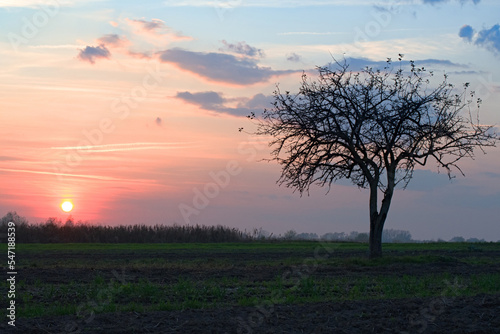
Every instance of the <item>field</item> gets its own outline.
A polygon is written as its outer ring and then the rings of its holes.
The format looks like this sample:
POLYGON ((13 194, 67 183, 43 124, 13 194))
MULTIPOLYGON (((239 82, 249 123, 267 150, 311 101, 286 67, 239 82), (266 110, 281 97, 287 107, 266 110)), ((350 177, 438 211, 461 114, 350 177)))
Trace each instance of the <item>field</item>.
MULTIPOLYGON (((248 242, 241 243, 165 244, 18 244, 16 251, 17 278, 16 287, 16 328, 8 326, 6 316, 0 325, 0 333, 496 333, 500 328, 500 243, 477 243, 388 244, 384 246, 385 256, 374 261, 366 259, 367 245, 354 243, 290 242, 248 242)), ((7 293, 1 293, 1 305, 7 305, 7 293)), ((8 291, 6 280, 2 280, 2 291, 8 291)), ((6 244, 1 244, 2 251, 6 254, 6 244)))

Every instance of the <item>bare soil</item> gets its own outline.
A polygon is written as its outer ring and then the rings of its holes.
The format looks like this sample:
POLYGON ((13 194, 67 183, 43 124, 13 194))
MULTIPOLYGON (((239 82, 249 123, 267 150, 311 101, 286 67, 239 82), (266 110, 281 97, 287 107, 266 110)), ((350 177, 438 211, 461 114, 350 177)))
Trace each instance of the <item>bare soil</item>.
POLYGON ((337 303, 318 303, 302 305, 277 305, 258 309, 254 307, 234 307, 226 309, 194 310, 142 313, 98 314, 88 323, 73 316, 38 318, 18 321, 15 330, 8 329, 5 325, 0 326, 2 333, 128 333, 313 333, 343 333, 347 334, 366 333, 489 333, 500 333, 500 296, 479 295, 474 297, 441 298, 356 301, 337 303))
MULTIPOLYGON (((411 296, 401 299, 369 300, 313 303, 296 305, 283 305, 268 303, 251 307, 236 306, 205 309, 175 311, 104 313, 79 318, 75 315, 57 316, 17 319, 15 328, 8 326, 6 319, 0 323, 0 333, 206 333, 347 333, 351 334, 366 333, 500 333, 500 294, 482 295, 466 297, 443 297, 415 298, 411 296)), ((121 259, 135 259, 171 256, 188 260, 203 257, 207 259, 226 259, 234 265, 228 268, 218 269, 208 266, 198 269, 194 268, 177 270, 116 268, 117 272, 124 274, 123 279, 130 282, 146 278, 153 282, 168 284, 177 281, 178 277, 209 278, 237 277, 257 282, 272 279, 289 268, 284 264, 269 267, 244 265, 250 261, 274 258, 278 259, 285 254, 260 252, 217 252, 212 254, 191 252, 175 254, 131 252, 124 254, 101 254, 109 259, 115 256, 121 259)), ((425 275, 431 273, 447 273, 467 276, 480 273, 500 273, 500 265, 470 265, 455 261, 445 262, 436 262, 416 265, 400 263, 382 266, 319 266, 315 271, 315 276, 425 275)), ((25 268, 19 274, 28 285, 38 281, 63 284, 73 280, 91 282, 97 275, 112 278, 110 271, 92 268, 25 268)), ((496 250, 473 253, 473 257, 498 258, 500 254, 496 250)), ((75 257, 88 255, 81 253, 59 254, 60 258, 76 261, 75 257)), ((35 260, 48 254, 27 254, 25 261, 35 260)), ((453 252, 452 257, 457 258, 472 256, 468 252, 453 252)), ((342 252, 335 256, 359 256, 360 252, 342 252)), ((441 256, 450 256, 450 252, 444 251, 424 252, 441 256)), ((292 256, 305 257, 312 255, 298 253, 292 256)))

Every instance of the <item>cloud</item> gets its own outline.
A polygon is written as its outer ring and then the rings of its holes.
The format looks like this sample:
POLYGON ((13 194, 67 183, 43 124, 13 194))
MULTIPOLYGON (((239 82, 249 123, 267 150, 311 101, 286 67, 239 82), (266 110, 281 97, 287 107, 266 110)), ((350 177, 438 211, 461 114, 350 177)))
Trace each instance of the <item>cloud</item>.
POLYGON ((14 157, 8 156, 0 156, 0 161, 15 161, 20 159, 14 157))
MULTIPOLYGON (((425 4, 429 4, 433 5, 443 3, 449 2, 449 0, 423 0, 421 1, 425 4)), ((471 0, 472 3, 476 5, 477 4, 482 0, 471 0)), ((458 1, 462 4, 464 4, 470 1, 467 0, 460 0, 458 1)))
POLYGON ((450 180, 446 173, 442 173, 434 172, 430 170, 425 170, 417 169, 413 171, 413 176, 411 182, 407 185, 407 190, 414 191, 423 191, 428 192, 438 188, 442 188, 447 186, 451 184, 450 180))
POLYGON ((79 52, 78 58, 83 61, 88 61, 92 64, 94 64, 97 58, 104 58, 108 59, 111 57, 111 53, 108 49, 114 49, 113 52, 117 51, 120 53, 136 58, 145 59, 151 59, 151 54, 147 52, 136 52, 125 49, 131 45, 131 43, 126 36, 120 36, 116 34, 106 34, 96 40, 99 46, 95 47, 89 46, 79 52))
POLYGON ((162 20, 156 19, 152 19, 151 21, 139 20, 132 20, 132 22, 137 23, 145 30, 148 31, 158 31, 162 29, 166 28, 166 26, 162 20))
MULTIPOLYGON (((134 50, 134 46, 127 36, 121 36, 117 34, 106 34, 96 40, 97 46, 88 46, 79 52, 78 58, 83 61, 87 61, 94 65, 96 59, 101 58, 109 59, 111 56, 109 49, 119 49, 113 50, 131 57, 143 59, 151 59, 153 52, 147 51, 138 51, 134 50)), ((141 19, 133 19, 125 18, 125 22, 133 28, 135 34, 139 35, 143 42, 149 43, 155 46, 160 46, 165 49, 165 44, 171 41, 179 40, 192 39, 191 37, 184 36, 180 33, 175 31, 166 25, 162 20, 156 19, 149 21, 141 19)), ((110 24, 115 27, 119 26, 117 22, 111 21, 110 24)), ((136 41, 132 32, 129 37, 136 41)))
POLYGON ((129 25, 135 29, 136 33, 149 36, 149 37, 161 40, 161 41, 165 42, 165 37, 171 40, 190 40, 193 38, 183 35, 182 33, 175 31, 164 23, 164 21, 157 19, 153 19, 150 21, 139 19, 130 19, 126 18, 125 20, 129 25))
POLYGON ((465 68, 468 66, 462 64, 451 62, 450 60, 434 59, 424 59, 422 60, 416 60, 415 63, 417 65, 423 65, 421 64, 430 65, 437 65, 453 67, 465 68))
POLYGON ((225 40, 221 40, 225 47, 220 48, 219 51, 227 51, 239 54, 250 57, 264 57, 264 52, 260 49, 253 47, 249 45, 245 42, 239 42, 235 44, 229 43, 225 40))
POLYGON ((100 45, 96 47, 88 46, 86 46, 85 49, 81 49, 77 57, 82 61, 87 61, 92 64, 95 64, 95 60, 100 58, 109 59, 110 59, 111 55, 111 54, 105 45, 100 45))
POLYGON ((357 6, 370 5, 374 1, 364 0, 311 0, 307 1, 299 0, 291 0, 287 1, 279 0, 254 0, 250 1, 234 0, 230 1, 228 0, 224 1, 204 0, 164 0, 163 5, 170 7, 179 7, 183 6, 196 7, 208 7, 223 10, 230 10, 235 8, 246 7, 275 8, 295 8, 315 6, 331 6, 340 5, 357 6))
POLYGON ((474 34, 474 29, 469 25, 465 25, 460 29, 459 33, 459 37, 463 38, 469 41, 471 41, 474 34))
POLYGON ((268 81, 272 76, 297 72, 295 71, 277 71, 273 70, 269 67, 259 67, 254 59, 246 58, 241 59, 229 54, 194 52, 175 48, 160 52, 159 55, 160 62, 171 63, 182 69, 200 76, 211 81, 240 85, 249 85, 268 81))
MULTIPOLYGON (((17 0, 2 0, 0 4, 0 8, 5 7, 22 7, 39 9, 41 6, 45 7, 45 6, 54 8, 57 6, 73 6, 80 3, 84 3, 89 1, 83 0, 25 0, 21 1, 17 0)), ((100 0, 93 0, 98 1, 100 0)))
MULTIPOLYGON (((379 68, 381 69, 387 65, 387 61, 375 61, 365 58, 346 58, 346 61, 349 66, 349 70, 358 71, 367 67, 375 68, 379 68)), ((453 67, 458 68, 467 68, 467 66, 462 64, 454 63, 448 60, 434 59, 424 59, 420 60, 415 60, 415 65, 420 67, 424 65, 427 66, 453 67)), ((402 61, 402 66, 409 66, 410 62, 406 60, 402 61)), ((392 59, 393 66, 395 65, 398 59, 392 59)), ((337 65, 333 63, 334 64, 330 64, 330 67, 334 67, 337 65)), ((344 60, 337 60, 342 64, 344 60)))
POLYGON ((265 109, 271 107, 274 97, 272 96, 266 96, 262 94, 258 94, 250 98, 237 98, 229 99, 224 97, 222 93, 211 91, 193 93, 185 91, 187 92, 178 92, 175 97, 189 103, 196 105, 205 110, 212 111, 218 113, 228 114, 236 116, 245 117, 251 114, 252 112, 259 113, 265 109))
POLYGON ((469 25, 465 25, 460 29, 459 33, 459 37, 463 38, 466 42, 471 42, 478 46, 483 47, 492 52, 496 54, 500 54, 500 24, 496 24, 488 29, 481 30, 476 33, 474 29, 469 25))
POLYGON ((349 33, 343 32, 323 32, 303 31, 293 31, 291 32, 286 32, 278 33, 278 35, 284 36, 299 35, 303 36, 307 35, 316 36, 335 35, 346 35, 349 33))
POLYGON ((152 56, 150 52, 136 52, 128 50, 127 54, 135 58, 144 59, 148 59, 152 58, 152 56))
POLYGON ((500 179, 500 173, 492 172, 482 172, 481 174, 491 178, 496 178, 500 179))
POLYGON ((295 53, 291 53, 293 54, 288 55, 286 59, 288 60, 286 61, 295 62, 300 62, 302 57, 299 55, 295 53))
POLYGON ((135 143, 109 144, 99 145, 76 146, 56 147, 51 147, 51 149, 56 150, 77 150, 86 153, 98 153, 117 152, 126 151, 149 150, 161 150, 180 149, 198 146, 193 144, 197 142, 167 142, 163 143, 153 142, 137 142, 135 143))
POLYGON ((102 45, 103 45, 115 47, 121 47, 125 46, 129 44, 129 42, 126 37, 123 37, 123 38, 116 34, 106 34, 97 40, 101 46, 102 45))
POLYGON ((223 104, 227 101, 222 96, 222 94, 216 92, 210 91, 204 92, 192 93, 185 91, 187 92, 178 92, 176 97, 185 101, 199 106, 207 110, 217 110, 223 107, 223 104))
POLYGON ((125 181, 127 180, 104 176, 90 175, 75 174, 59 173, 54 172, 36 171, 32 170, 14 169, 0 168, 0 171, 19 173, 37 174, 48 175, 65 176, 69 177, 82 178, 94 179, 108 181, 125 181))
POLYGON ((455 71, 447 72, 448 74, 459 75, 482 75, 487 74, 487 72, 481 71, 470 70, 467 70, 463 71, 455 71))
POLYGON ((489 29, 484 29, 478 32, 475 42, 475 44, 485 47, 491 51, 496 53, 500 52, 500 25, 498 23, 489 29))
POLYGON ((257 109, 261 110, 262 109, 268 108, 273 105, 272 104, 274 101, 274 96, 267 96, 263 94, 257 94, 254 96, 246 102, 245 101, 244 106, 254 110, 257 109))

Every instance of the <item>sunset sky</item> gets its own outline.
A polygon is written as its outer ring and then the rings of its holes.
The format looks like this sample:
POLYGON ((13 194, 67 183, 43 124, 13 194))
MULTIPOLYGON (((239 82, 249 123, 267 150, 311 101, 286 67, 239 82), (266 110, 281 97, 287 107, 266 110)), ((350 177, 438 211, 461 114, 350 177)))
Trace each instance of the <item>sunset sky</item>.
MULTIPOLYGON (((69 216, 59 207, 65 199, 74 203, 73 219, 105 224, 218 224, 249 230, 257 227, 279 235, 290 229, 321 234, 328 232, 368 231, 368 192, 343 181, 330 190, 314 187, 308 197, 276 184, 281 169, 277 165, 260 161, 270 155, 265 138, 252 137, 253 124, 245 116, 253 111, 259 113, 269 106, 277 83, 282 90, 297 90, 303 70, 314 77, 316 67, 347 57, 354 69, 377 65, 388 57, 396 59, 399 53, 441 76, 445 71, 456 85, 468 82, 482 100, 481 123, 500 125, 500 2, 496 0, 412 0, 389 1, 341 0, 280 1, 270 0, 174 0, 152 1, 110 0, 4 0, 0 2, 0 216, 12 210, 36 223, 53 216, 64 220, 69 216)), ((455 236, 484 238, 489 241, 500 240, 500 148, 492 148, 461 164, 466 175, 451 180, 432 163, 418 170, 408 188, 396 192, 385 228, 409 230, 415 239, 449 239, 455 236)))

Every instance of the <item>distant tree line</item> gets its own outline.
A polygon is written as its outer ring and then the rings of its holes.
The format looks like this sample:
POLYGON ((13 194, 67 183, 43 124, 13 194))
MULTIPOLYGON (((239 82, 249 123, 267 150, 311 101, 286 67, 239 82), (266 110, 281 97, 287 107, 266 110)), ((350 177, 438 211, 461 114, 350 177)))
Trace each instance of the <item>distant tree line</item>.
MULTIPOLYGON (((342 232, 326 233, 320 236, 315 233, 298 233, 292 229, 284 233, 283 239, 288 240, 318 240, 344 242, 355 242, 368 243, 369 239, 369 233, 362 233, 355 231, 348 233, 342 232)), ((382 243, 415 243, 438 242, 465 242, 469 243, 486 242, 484 239, 472 238, 466 239, 460 236, 452 238, 448 241, 442 239, 432 240, 416 240, 412 239, 411 232, 403 230, 387 229, 383 231, 382 238, 382 243)))
MULTIPOLYGON (((37 224, 32 224, 15 212, 10 212, 0 219, 0 242, 5 242, 8 222, 16 222, 16 242, 21 243, 204 243, 227 242, 237 242, 261 240, 275 241, 282 240, 319 240, 337 242, 355 242, 368 243, 370 234, 353 231, 349 233, 342 232, 326 233, 320 236, 315 233, 298 233, 294 230, 287 231, 282 235, 274 235, 261 228, 250 231, 241 231, 237 229, 219 225, 215 226, 191 225, 131 225, 109 226, 93 225, 82 222, 75 222, 71 217, 64 222, 59 219, 49 218, 44 222, 37 224)), ((382 243, 435 242, 431 240, 422 241, 413 240, 410 231, 387 229, 383 231, 382 243)), ((449 242, 484 242, 485 239, 454 237, 449 242)), ((446 242, 438 238, 437 242, 446 242)))
POLYGON ((6 231, 7 222, 12 221, 16 222, 16 242, 21 243, 200 243, 223 242, 238 242, 248 240, 250 236, 236 229, 224 226, 176 225, 171 226, 165 225, 131 225, 109 226, 92 225, 80 222, 76 223, 70 218, 65 222, 55 218, 49 218, 46 222, 38 224, 31 224, 14 212, 10 212, 0 220, 0 227, 2 231, 6 231))
MULTIPOLYGON (((349 233, 341 232, 330 233, 326 233, 320 236, 315 233, 297 233, 293 230, 290 230, 285 233, 283 238, 287 240, 319 240, 332 241, 355 242, 361 242, 365 243, 369 241, 369 233, 362 233, 355 231, 349 233)), ((403 243, 414 242, 411 235, 409 231, 388 229, 383 231, 382 238, 382 242, 387 243, 403 243)))

